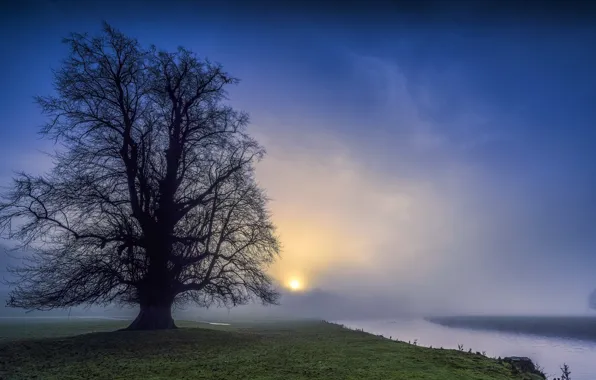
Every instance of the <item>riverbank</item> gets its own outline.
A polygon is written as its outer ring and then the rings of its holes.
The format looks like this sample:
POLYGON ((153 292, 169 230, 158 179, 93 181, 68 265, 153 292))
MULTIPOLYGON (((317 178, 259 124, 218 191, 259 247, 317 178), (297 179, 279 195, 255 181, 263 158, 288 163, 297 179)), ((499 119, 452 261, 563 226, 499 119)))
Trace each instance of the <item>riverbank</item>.
POLYGON ((48 380, 92 378, 97 379, 282 379, 463 379, 486 380, 539 379, 534 375, 514 373, 508 365, 482 355, 446 349, 432 349, 394 341, 363 332, 346 329, 339 325, 319 321, 250 323, 226 326, 189 322, 178 323, 182 328, 176 330, 149 332, 111 331, 125 325, 125 321, 95 321, 51 322, 51 328, 46 324, 8 322, 0 323, 0 358, 0 378, 7 379, 43 378, 48 380))

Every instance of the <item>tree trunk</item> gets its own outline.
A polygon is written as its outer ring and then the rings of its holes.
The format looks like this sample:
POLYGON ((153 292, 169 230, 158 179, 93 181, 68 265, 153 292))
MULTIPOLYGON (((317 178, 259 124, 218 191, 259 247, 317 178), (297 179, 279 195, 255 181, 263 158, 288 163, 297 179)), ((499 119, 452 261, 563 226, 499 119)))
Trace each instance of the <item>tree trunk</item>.
POLYGON ((171 305, 165 306, 142 306, 138 315, 135 319, 125 330, 152 330, 173 329, 177 328, 171 314, 171 305))

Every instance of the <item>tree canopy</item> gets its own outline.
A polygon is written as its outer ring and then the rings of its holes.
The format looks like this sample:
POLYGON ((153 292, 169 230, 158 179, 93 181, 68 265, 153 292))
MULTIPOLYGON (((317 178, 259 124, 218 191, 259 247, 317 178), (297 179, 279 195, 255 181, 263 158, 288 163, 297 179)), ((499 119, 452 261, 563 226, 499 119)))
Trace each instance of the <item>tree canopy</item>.
POLYGON ((71 52, 55 73, 55 95, 35 98, 49 121, 40 134, 57 142, 53 170, 43 175, 17 174, 11 189, 0 195, 0 235, 18 242, 31 253, 25 264, 10 269, 16 277, 10 295, 8 306, 32 309, 53 309, 85 304, 123 303, 140 305, 139 315, 130 329, 175 328, 171 315, 171 305, 191 303, 201 306, 218 305, 235 306, 257 298, 266 304, 275 303, 278 295, 266 270, 279 254, 280 246, 267 207, 267 197, 254 178, 254 164, 264 156, 264 150, 246 131, 249 120, 247 114, 234 109, 227 103, 226 88, 239 82, 217 65, 183 48, 170 52, 143 47, 134 39, 105 24, 101 35, 73 34, 64 40, 71 52))

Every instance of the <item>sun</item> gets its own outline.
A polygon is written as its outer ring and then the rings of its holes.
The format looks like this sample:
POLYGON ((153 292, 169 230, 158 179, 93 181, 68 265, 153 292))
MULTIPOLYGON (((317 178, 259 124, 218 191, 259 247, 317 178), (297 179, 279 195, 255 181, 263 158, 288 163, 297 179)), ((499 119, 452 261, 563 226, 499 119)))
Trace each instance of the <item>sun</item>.
POLYGON ((301 284, 299 280, 295 279, 294 279, 289 282, 289 286, 292 291, 296 291, 301 289, 301 284))

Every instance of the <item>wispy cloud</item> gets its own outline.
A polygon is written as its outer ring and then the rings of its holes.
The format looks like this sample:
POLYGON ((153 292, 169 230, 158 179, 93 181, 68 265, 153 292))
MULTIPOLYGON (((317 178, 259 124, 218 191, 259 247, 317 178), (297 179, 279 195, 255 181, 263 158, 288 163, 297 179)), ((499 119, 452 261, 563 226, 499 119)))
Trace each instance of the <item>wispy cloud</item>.
POLYGON ((320 288, 343 295, 374 294, 416 301, 409 307, 424 310, 461 310, 474 311, 540 309, 549 305, 529 299, 543 299, 548 295, 565 299, 568 305, 581 309, 583 293, 575 291, 576 297, 567 297, 571 289, 554 293, 555 285, 544 286, 540 273, 553 273, 548 259, 530 264, 532 255, 542 251, 549 256, 549 248, 540 240, 511 239, 532 230, 530 210, 521 206, 526 199, 510 177, 496 177, 492 165, 477 158, 496 143, 516 143, 511 136, 492 132, 491 126, 507 118, 492 114, 477 101, 461 109, 461 115, 455 118, 458 128, 466 132, 459 135, 445 124, 427 117, 424 109, 432 106, 432 86, 426 85, 427 94, 423 106, 411 90, 417 83, 409 83, 397 64, 377 58, 352 56, 354 81, 368 81, 367 91, 376 99, 375 113, 369 116, 375 127, 368 142, 341 133, 341 126, 304 125, 297 122, 289 123, 271 111, 255 114, 257 136, 268 149, 269 155, 258 167, 258 178, 273 199, 271 207, 284 244, 284 257, 271 271, 283 282, 293 277, 303 278, 310 288, 320 288), (533 265, 537 272, 519 277, 523 270, 510 271, 508 261, 515 258, 525 265, 533 265))
POLYGON ((283 258, 272 270, 281 281, 296 276, 305 278, 307 285, 348 293, 376 290, 404 289, 407 284, 423 284, 434 278, 449 261, 457 261, 463 252, 456 252, 476 231, 466 205, 466 198, 478 189, 473 168, 457 161, 457 157, 448 156, 449 142, 432 124, 421 117, 415 101, 409 93, 405 78, 395 66, 378 59, 352 57, 354 61, 354 76, 374 83, 372 94, 378 97, 377 114, 370 116, 374 120, 398 131, 395 148, 384 153, 381 157, 395 162, 379 162, 379 157, 369 158, 371 147, 337 133, 323 132, 334 128, 319 128, 315 125, 285 124, 282 118, 256 116, 261 122, 256 125, 258 137, 268 149, 269 155, 258 167, 258 178, 273 199, 271 207, 285 247, 283 258), (424 162, 419 162, 422 153, 426 156, 424 162))

